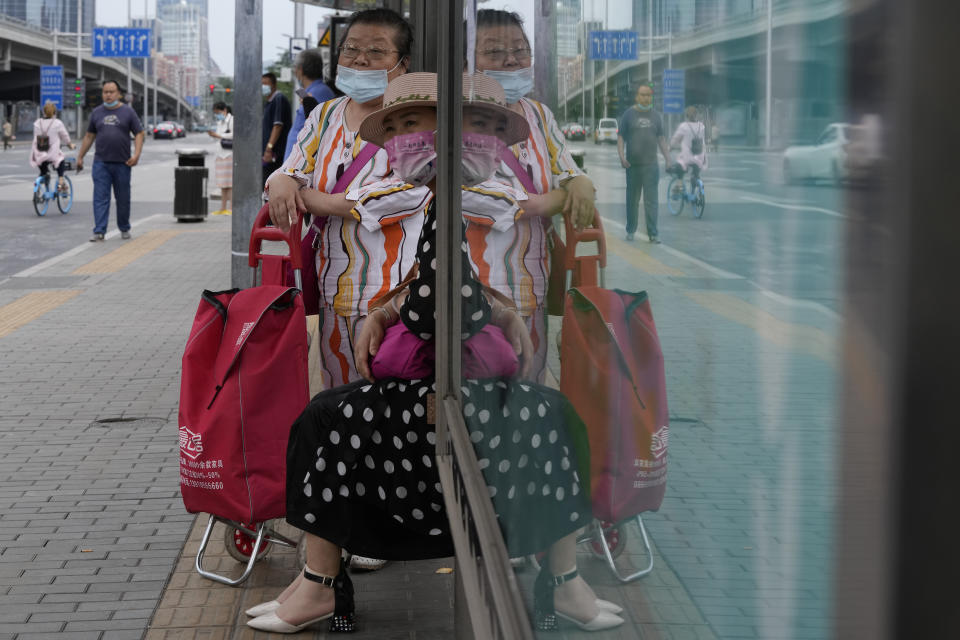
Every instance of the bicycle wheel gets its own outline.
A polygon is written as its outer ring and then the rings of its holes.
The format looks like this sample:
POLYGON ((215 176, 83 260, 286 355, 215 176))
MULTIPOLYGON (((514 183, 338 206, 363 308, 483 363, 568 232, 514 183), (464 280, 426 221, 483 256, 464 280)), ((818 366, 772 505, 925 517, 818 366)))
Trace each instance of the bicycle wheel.
POLYGON ((66 189, 62 191, 58 188, 56 198, 58 208, 62 214, 67 214, 70 210, 72 206, 73 194, 72 182, 68 176, 64 175, 63 178, 65 182, 66 189))
POLYGON ((46 198, 46 190, 42 180, 39 179, 35 181, 33 195, 33 204, 35 211, 38 216, 45 216, 49 207, 49 199, 46 198))
POLYGON ((670 213, 675 216, 680 214, 683 209, 685 197, 684 188, 682 180, 675 177, 668 183, 667 194, 667 203, 670 213))
POLYGON ((698 181, 696 195, 693 203, 694 215, 697 219, 702 218, 705 207, 705 189, 702 181, 698 181))

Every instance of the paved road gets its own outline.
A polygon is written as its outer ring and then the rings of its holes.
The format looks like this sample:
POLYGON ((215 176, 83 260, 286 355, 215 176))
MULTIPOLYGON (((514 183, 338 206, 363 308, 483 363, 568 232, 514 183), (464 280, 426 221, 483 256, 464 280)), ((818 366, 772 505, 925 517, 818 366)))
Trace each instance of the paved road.
MULTIPOLYGON (((818 303, 836 311, 838 304, 843 234, 842 189, 827 184, 784 186, 780 178, 780 155, 752 150, 725 150, 710 156, 710 169, 703 174, 707 193, 707 207, 702 220, 695 219, 688 208, 674 218, 666 207, 667 178, 661 172, 659 225, 661 238, 668 247, 682 252, 732 276, 743 278, 755 286, 789 298, 818 303)), ((598 207, 612 229, 622 230, 625 219, 625 188, 624 175, 614 146, 574 143, 574 148, 586 151, 586 168, 598 187, 598 207)))
MULTIPOLYGON (((93 227, 92 188, 90 173, 93 158, 91 153, 85 158, 86 166, 82 173, 70 174, 75 186, 75 202, 69 214, 63 216, 53 203, 45 217, 36 216, 31 203, 32 183, 37 171, 29 166, 29 147, 21 141, 14 149, 0 153, 0 280, 10 276, 72 248, 89 238, 93 227)), ((173 168, 177 162, 174 150, 180 147, 212 147, 206 134, 189 134, 186 138, 175 140, 160 140, 146 139, 140 163, 133 171, 133 220, 160 212, 169 213, 173 186, 173 168)), ((111 204, 111 229, 115 229, 115 208, 111 204)))

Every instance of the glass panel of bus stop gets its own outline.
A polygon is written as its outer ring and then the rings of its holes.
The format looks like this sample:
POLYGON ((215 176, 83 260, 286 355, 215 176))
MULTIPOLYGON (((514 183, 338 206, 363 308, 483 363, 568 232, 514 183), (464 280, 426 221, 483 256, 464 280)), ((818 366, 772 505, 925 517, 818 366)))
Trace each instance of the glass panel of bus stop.
MULTIPOLYGON (((534 219, 522 214, 499 264, 485 260, 494 242, 466 225, 472 264, 518 306, 545 361, 532 378, 564 393, 565 400, 534 387, 536 402, 524 404, 523 394, 505 386, 499 400, 500 416, 516 411, 539 413, 560 428, 560 471, 548 453, 507 481, 491 472, 509 458, 489 438, 474 415, 482 407, 464 396, 464 412, 501 522, 519 495, 531 489, 545 499, 537 518, 556 518, 555 539, 572 529, 562 519, 586 516, 574 564, 598 597, 622 607, 624 637, 827 637, 831 621, 838 359, 844 227, 845 149, 860 127, 845 121, 845 3, 835 0, 612 0, 496 3, 520 19, 526 42, 484 30, 483 2, 477 27, 476 65, 500 79, 535 128, 529 141, 512 149, 527 177, 513 179, 513 188, 540 193, 567 188, 569 198, 587 179, 594 189, 603 242, 581 242, 578 255, 605 254, 605 270, 597 279, 597 262, 583 261, 563 306, 548 309, 549 272, 567 267, 542 224, 545 219, 568 245, 576 243, 562 215, 534 219), (577 478, 560 473, 582 453, 578 421, 552 404, 567 401, 584 421, 590 447, 577 478), (585 515, 568 499, 578 484, 589 497, 585 515)), ((551 539, 534 527, 506 532, 508 543, 521 588, 532 595, 540 563, 557 576, 564 571, 510 537, 529 535, 551 539)), ((531 427, 520 435, 539 453, 557 437, 553 428, 531 427)))

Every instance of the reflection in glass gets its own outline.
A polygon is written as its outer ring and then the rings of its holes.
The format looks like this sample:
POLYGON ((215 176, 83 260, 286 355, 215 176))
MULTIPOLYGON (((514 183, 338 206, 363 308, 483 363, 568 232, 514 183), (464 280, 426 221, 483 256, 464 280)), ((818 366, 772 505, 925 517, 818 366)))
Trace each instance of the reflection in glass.
MULTIPOLYGON (((563 261, 551 263, 549 245, 533 241, 537 232, 566 239, 563 208, 540 207, 540 200, 572 177, 594 188, 604 242, 583 247, 581 253, 605 252, 604 288, 646 293, 662 352, 669 414, 645 435, 648 451, 670 452, 664 500, 642 514, 653 550, 654 570, 646 577, 620 582, 648 566, 644 532, 632 521, 605 523, 611 568, 595 528, 583 532, 590 540, 579 547, 578 568, 600 596, 631 605, 623 617, 638 636, 654 629, 707 637, 827 637, 830 626, 835 430, 836 337, 841 323, 841 246, 845 217, 841 191, 859 164, 847 156, 865 136, 845 121, 845 3, 834 0, 561 1, 553 3, 511 3, 526 23, 519 34, 501 28, 490 43, 478 23, 476 65, 525 98, 512 101, 542 118, 531 130, 546 133, 542 150, 532 139, 512 148, 520 170, 503 163, 496 176, 516 192, 505 211, 520 224, 537 216, 553 225, 532 224, 527 236, 518 231, 496 253, 494 232, 467 229, 474 270, 515 300, 522 315, 544 319, 529 326, 544 350, 543 382, 561 387, 570 367, 594 371, 597 353, 557 352, 558 339, 569 340, 572 310, 546 314, 547 283, 563 261), (541 271, 521 296, 527 274, 504 259, 516 246, 531 248, 541 271), (529 64, 508 53, 536 35, 529 64), (634 161, 645 169, 634 184, 629 175, 634 161), (549 159, 537 174, 538 153, 549 159), (537 70, 530 84, 526 69, 537 70)), ((591 461, 628 450, 621 439, 597 446, 596 432, 615 433, 609 418, 586 418, 591 400, 603 416, 620 415, 610 403, 613 393, 574 404, 591 434, 591 461)), ((639 491, 651 477, 640 456, 629 473, 639 491)), ((520 584, 532 590, 533 573, 520 573, 520 584)), ((640 349, 629 352, 645 365, 650 354, 640 349)), ((595 516, 600 488, 592 485, 595 516)), ((637 422, 634 435, 649 429, 637 422)))

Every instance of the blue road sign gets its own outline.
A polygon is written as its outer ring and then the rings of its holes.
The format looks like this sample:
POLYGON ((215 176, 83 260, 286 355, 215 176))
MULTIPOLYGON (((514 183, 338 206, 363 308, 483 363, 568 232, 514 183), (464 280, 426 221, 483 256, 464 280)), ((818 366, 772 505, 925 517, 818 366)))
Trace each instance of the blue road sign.
POLYGON ((55 104, 58 110, 63 109, 63 66, 41 66, 41 82, 40 101, 41 105, 45 104, 49 101, 55 104))
POLYGON ((685 105, 685 72, 681 69, 665 69, 663 72, 663 112, 677 114, 682 113, 685 105))
POLYGON ((636 60, 638 52, 638 33, 631 31, 589 31, 590 59, 597 60, 636 60))
POLYGON ((194 107, 199 107, 201 102, 200 96, 186 96, 185 99, 187 103, 194 107))
POLYGON ((93 57, 150 57, 151 30, 147 28, 127 28, 99 27, 93 29, 93 57))

